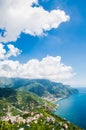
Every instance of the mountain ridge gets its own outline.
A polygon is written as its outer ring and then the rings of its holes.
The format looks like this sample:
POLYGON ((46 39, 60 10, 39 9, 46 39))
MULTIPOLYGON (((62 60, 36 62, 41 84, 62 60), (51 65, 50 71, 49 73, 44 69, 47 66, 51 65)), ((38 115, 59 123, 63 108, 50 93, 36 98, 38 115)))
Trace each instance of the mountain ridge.
POLYGON ((0 130, 35 130, 67 130, 65 129, 72 130, 82 130, 82 129, 66 120, 67 119, 63 119, 58 116, 53 114, 52 110, 55 108, 55 104, 52 103, 44 100, 36 95, 30 92, 26 91, 16 90, 12 88, 0 88, 1 95, 0 96, 0 130))
POLYGON ((1 78, 0 79, 0 87, 5 88, 7 87, 8 89, 8 87, 21 90, 21 91, 25 90, 36 94, 37 95, 41 97, 44 97, 48 95, 49 97, 49 95, 54 97, 55 98, 64 98, 70 96, 70 95, 78 93, 78 90, 69 86, 70 85, 65 85, 61 83, 54 82, 46 79, 30 79, 14 78, 7 78, 3 77, 1 78))
POLYGON ((51 99, 56 99, 66 97, 71 95, 77 93, 77 90, 69 87, 68 85, 63 85, 62 83, 58 83, 43 79, 33 79, 31 80, 25 79, 11 78, 13 79, 7 78, 0 78, 0 130, 21 130, 19 129, 26 130, 64 130, 68 129, 73 130, 82 130, 82 129, 75 125, 74 125, 65 119, 63 119, 58 116, 53 114, 53 112, 56 108, 57 107, 55 103, 51 101, 53 100, 51 99), (52 100, 47 100, 50 99, 52 100), (65 97, 64 95, 65 93, 65 97))

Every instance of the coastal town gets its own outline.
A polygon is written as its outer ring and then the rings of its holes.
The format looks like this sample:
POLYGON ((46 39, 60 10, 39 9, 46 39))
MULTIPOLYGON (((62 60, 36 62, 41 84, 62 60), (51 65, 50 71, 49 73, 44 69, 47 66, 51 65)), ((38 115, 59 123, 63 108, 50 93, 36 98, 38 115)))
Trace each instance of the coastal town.
MULTIPOLYGON (((82 129, 75 125, 63 118, 62 118, 55 114, 55 111, 58 106, 59 105, 55 105, 58 104, 57 100, 60 100, 64 97, 55 97, 55 95, 47 94, 47 96, 41 96, 41 97, 35 94, 30 92, 31 91, 24 91, 19 89, 19 90, 11 88, 0 88, 0 124, 0 130, 82 130, 82 129), (56 101, 57 103, 54 102, 56 101)), ((37 90, 39 89, 35 87, 35 90, 37 90)), ((38 91, 39 93, 39 94, 43 92, 38 91)), ((74 88, 73 91, 75 92, 74 88)), ((68 91, 69 93, 69 88, 68 91)), ((33 90, 34 92, 34 89, 33 90)))
MULTIPOLYGON (((62 128, 59 130, 68 130, 68 126, 69 128, 68 124, 69 126, 70 122, 64 123, 60 121, 59 120, 58 124, 53 116, 51 116, 43 117, 45 116, 41 113, 35 112, 27 113, 29 112, 24 112, 23 115, 31 115, 26 118, 26 119, 19 115, 13 116, 12 117, 11 113, 7 113, 7 115, 2 117, 1 118, 2 121, 8 122, 12 124, 13 124, 17 123, 18 125, 18 126, 22 124, 25 124, 24 127, 18 129, 20 130, 24 130, 25 126, 28 128, 32 127, 31 126, 31 124, 33 121, 36 125, 38 122, 38 120, 43 121, 44 126, 46 124, 47 124, 51 123, 53 126, 56 125, 62 128)), ((55 130, 53 127, 52 130, 55 130)))

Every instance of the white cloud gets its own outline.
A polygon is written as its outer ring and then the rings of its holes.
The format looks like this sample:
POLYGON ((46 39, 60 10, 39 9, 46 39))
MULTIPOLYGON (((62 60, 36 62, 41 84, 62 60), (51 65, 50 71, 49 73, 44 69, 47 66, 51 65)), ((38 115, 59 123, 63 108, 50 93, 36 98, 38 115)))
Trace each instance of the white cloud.
POLYGON ((35 35, 39 36, 44 34, 47 31, 51 30, 53 28, 58 28, 59 25, 63 22, 65 22, 69 20, 69 16, 65 14, 65 12, 61 10, 57 9, 59 10, 46 11, 42 6, 38 5, 38 0, 0 0, 0 28, 6 30, 4 34, 4 37, 0 36, 0 42, 3 42, 16 41, 18 37, 19 37, 22 32, 26 34, 29 34, 35 36, 35 35), (39 6, 32 7, 33 3, 34 3, 39 6))
POLYGON ((4 48, 3 44, 0 43, 0 59, 4 59, 5 58, 6 50, 4 48))
POLYGON ((20 53, 21 55, 21 50, 20 50, 12 45, 13 44, 11 44, 7 45, 7 46, 9 50, 7 54, 6 55, 7 59, 8 58, 12 56, 17 57, 20 53))
POLYGON ((7 60, 0 62, 0 76, 14 77, 27 78, 31 79, 35 78, 39 78, 50 79, 48 80, 63 82, 64 80, 68 80, 74 76, 74 74, 72 70, 72 67, 71 66, 67 66, 62 63, 61 62, 61 57, 59 56, 56 57, 48 56, 44 58, 40 61, 37 59, 33 59, 28 61, 27 63, 23 64, 19 63, 19 61, 15 61, 7 60))
MULTIPOLYGON (((5 30, 4 34, 2 35, 4 36, 0 35, 0 42, 5 42, 4 43, 11 41, 16 41, 22 32, 26 34, 29 34, 35 36, 40 36, 45 34, 45 33, 53 28, 58 28, 58 27, 62 22, 66 22, 68 21, 70 17, 63 11, 59 9, 50 11, 45 10, 43 7, 38 4, 38 0, 0 0, 0 29, 5 30), (32 7, 33 3, 38 6, 33 6, 32 7)), ((9 77, 16 77, 33 79, 34 78, 41 78, 48 79, 54 81, 62 81, 70 79, 74 75, 72 71, 72 67, 64 65, 65 64, 61 63, 61 57, 57 56, 57 57, 48 56, 44 58, 40 61, 38 59, 34 59, 30 60, 26 63, 22 64, 18 61, 7 60, 12 56, 14 56, 14 57, 18 56, 21 52, 22 51, 15 47, 11 44, 8 45, 4 45, 1 43, 0 44, 0 76, 9 77), (5 46, 7 47, 7 51, 5 47, 5 46)))
POLYGON ((8 50, 7 52, 5 48, 4 47, 6 46, 1 43, 0 44, 0 60, 4 60, 10 58, 12 56, 16 57, 17 56, 21 53, 21 50, 20 50, 12 45, 11 44, 7 45, 8 49, 8 50))

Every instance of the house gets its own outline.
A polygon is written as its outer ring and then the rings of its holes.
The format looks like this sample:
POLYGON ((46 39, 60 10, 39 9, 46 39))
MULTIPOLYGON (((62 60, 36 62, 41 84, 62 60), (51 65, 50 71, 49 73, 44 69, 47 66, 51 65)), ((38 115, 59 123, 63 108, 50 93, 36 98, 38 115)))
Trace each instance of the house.
POLYGON ((66 124, 65 124, 62 126, 66 129, 68 129, 68 125, 66 124))

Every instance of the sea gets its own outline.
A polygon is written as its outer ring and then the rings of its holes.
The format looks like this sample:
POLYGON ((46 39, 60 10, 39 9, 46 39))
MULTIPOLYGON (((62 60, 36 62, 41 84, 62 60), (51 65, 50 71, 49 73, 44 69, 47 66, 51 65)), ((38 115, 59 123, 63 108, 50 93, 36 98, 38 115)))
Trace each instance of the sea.
POLYGON ((77 125, 85 130, 86 130, 86 88, 79 88, 78 91, 79 89, 79 93, 71 96, 68 98, 63 99, 57 102, 58 105, 59 103, 59 107, 56 109, 55 114, 59 115, 60 117, 65 118, 69 121, 75 124, 76 125, 77 125))

